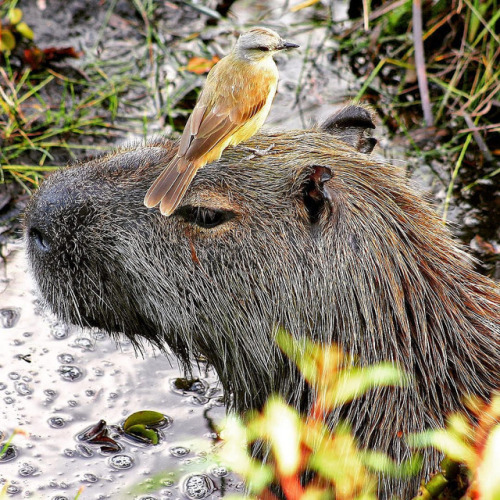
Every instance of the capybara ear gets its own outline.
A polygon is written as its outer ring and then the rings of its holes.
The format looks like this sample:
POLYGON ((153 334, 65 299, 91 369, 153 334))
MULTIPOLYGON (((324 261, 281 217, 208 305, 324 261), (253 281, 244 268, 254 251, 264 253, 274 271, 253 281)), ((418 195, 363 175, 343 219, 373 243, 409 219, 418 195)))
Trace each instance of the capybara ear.
POLYGON ((310 166, 310 173, 303 187, 303 199, 311 224, 316 224, 325 212, 330 215, 333 209, 333 205, 332 194, 328 188, 327 183, 333 176, 331 169, 329 167, 317 165, 310 166))
POLYGON ((378 141, 369 135, 369 130, 375 128, 370 112, 361 106, 349 105, 328 118, 320 127, 324 131, 357 149, 360 153, 370 154, 378 141))

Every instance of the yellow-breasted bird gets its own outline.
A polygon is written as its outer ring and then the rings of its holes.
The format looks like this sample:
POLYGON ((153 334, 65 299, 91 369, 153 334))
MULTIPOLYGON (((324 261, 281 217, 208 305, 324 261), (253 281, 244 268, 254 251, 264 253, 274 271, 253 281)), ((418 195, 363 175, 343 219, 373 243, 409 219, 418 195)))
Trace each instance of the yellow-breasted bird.
POLYGON ((160 210, 163 215, 171 215, 181 201, 197 171, 209 162, 218 160, 226 147, 237 144, 251 137, 260 129, 268 115, 277 90, 278 70, 272 56, 278 51, 298 47, 297 44, 285 41, 275 31, 259 26, 242 33, 232 51, 215 65, 208 74, 206 82, 193 111, 188 120, 180 140, 178 152, 148 190, 144 202, 149 209, 160 203, 160 210))

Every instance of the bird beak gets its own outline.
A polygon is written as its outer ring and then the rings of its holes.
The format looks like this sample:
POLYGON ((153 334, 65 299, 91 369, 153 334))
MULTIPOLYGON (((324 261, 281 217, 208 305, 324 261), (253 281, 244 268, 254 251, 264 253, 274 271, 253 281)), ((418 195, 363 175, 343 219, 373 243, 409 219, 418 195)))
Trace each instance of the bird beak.
POLYGON ((279 44, 276 48, 276 50, 287 50, 300 47, 300 45, 290 42, 283 40, 280 45, 279 44))

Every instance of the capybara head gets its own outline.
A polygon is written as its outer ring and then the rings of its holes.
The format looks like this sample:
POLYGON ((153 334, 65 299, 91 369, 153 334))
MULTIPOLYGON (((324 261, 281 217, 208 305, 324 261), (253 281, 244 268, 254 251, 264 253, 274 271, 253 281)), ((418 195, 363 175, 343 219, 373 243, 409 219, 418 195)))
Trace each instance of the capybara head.
MULTIPOLYGON (((52 175, 34 196, 26 214, 26 240, 31 267, 41 293, 55 313, 68 322, 124 333, 135 340, 145 338, 160 346, 168 346, 187 365, 194 356, 203 355, 215 367, 230 402, 239 411, 261 406, 269 394, 276 391, 305 411, 311 399, 303 380, 273 342, 277 327, 283 327, 296 337, 305 336, 327 344, 336 343, 364 365, 384 360, 395 362, 415 378, 411 387, 377 389, 345 408, 341 416, 349 419, 362 444, 386 451, 399 460, 411 455, 403 434, 443 424, 446 412, 461 408, 461 398, 468 392, 487 398, 498 385, 499 364, 500 294, 497 285, 473 271, 467 256, 450 236, 442 221, 395 167, 370 157, 375 142, 364 132, 373 126, 367 110, 351 106, 331 118, 319 129, 257 135, 243 145, 227 149, 221 159, 200 170, 177 211, 170 218, 142 205, 145 192, 175 152, 175 145, 166 139, 124 149, 52 175)), ((384 491, 406 497, 415 493, 420 477, 412 481, 386 481, 384 491)), ((424 475, 436 466, 437 455, 429 450, 424 475)))

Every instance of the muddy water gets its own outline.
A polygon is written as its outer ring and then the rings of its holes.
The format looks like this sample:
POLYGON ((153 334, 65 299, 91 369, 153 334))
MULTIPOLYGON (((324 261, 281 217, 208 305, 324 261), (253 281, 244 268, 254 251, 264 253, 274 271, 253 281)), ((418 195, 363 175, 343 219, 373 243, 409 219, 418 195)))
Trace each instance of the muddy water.
POLYGON ((7 267, 1 268, 0 297, 0 431, 7 437, 18 427, 28 435, 16 435, 6 460, 0 462, 0 489, 7 485, 7 498, 74 499, 80 487, 85 486, 80 499, 122 499, 219 498, 223 491, 242 491, 241 481, 231 475, 223 463, 218 468, 210 459, 213 441, 208 419, 222 420, 225 412, 218 399, 222 394, 213 373, 203 373, 195 391, 180 391, 172 388, 173 381, 181 375, 174 361, 148 348, 139 358, 126 338, 116 341, 99 332, 82 330, 61 324, 41 309, 33 292, 22 245, 11 246, 7 267), (171 425, 160 430, 160 443, 156 446, 146 446, 120 435, 118 426, 132 412, 145 409, 158 411, 170 417, 171 425), (103 453, 99 446, 79 441, 77 435, 101 419, 105 420, 122 449, 114 453, 103 453), (153 479, 159 472, 164 472, 158 487, 154 486, 153 479))

